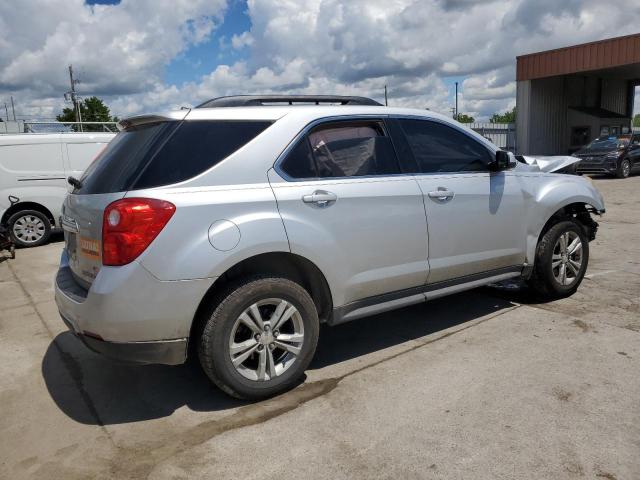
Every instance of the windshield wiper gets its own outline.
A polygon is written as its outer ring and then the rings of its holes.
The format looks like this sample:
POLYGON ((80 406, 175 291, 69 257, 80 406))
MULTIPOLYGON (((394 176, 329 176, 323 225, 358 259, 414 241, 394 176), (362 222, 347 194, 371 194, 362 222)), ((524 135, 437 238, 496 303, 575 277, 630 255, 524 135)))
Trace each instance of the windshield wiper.
POLYGON ((72 186, 77 189, 81 189, 82 187, 82 182, 74 177, 73 176, 69 176, 67 179, 67 182, 72 186))

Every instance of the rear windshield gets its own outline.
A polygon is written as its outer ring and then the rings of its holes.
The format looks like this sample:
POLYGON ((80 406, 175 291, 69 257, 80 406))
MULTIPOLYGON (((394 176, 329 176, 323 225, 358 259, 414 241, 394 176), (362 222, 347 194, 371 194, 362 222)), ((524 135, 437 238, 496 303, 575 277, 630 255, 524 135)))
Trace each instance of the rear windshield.
POLYGON ((180 182, 196 176, 217 164, 249 142, 268 127, 273 122, 261 121, 186 121, 148 124, 128 129, 119 133, 89 167, 81 177, 82 187, 74 192, 81 194, 109 193, 162 186, 180 182))

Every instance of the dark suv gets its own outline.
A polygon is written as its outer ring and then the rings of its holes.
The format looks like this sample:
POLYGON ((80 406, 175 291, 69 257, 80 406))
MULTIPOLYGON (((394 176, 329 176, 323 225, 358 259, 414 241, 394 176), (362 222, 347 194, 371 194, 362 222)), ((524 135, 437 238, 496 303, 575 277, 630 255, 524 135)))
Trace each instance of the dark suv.
POLYGON ((594 140, 588 145, 573 155, 582 159, 577 165, 577 173, 602 173, 614 175, 619 178, 626 178, 635 170, 640 169, 640 134, 627 134, 616 136, 603 136, 594 140))

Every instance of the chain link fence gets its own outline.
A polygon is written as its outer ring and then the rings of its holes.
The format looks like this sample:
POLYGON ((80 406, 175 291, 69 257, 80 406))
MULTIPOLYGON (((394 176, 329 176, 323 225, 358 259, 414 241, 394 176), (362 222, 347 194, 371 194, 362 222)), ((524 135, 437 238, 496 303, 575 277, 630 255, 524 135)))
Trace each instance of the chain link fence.
POLYGON ((16 121, 6 121, 0 122, 0 134, 44 133, 101 132, 108 132, 115 133, 118 131, 116 122, 70 122, 18 120, 16 121))

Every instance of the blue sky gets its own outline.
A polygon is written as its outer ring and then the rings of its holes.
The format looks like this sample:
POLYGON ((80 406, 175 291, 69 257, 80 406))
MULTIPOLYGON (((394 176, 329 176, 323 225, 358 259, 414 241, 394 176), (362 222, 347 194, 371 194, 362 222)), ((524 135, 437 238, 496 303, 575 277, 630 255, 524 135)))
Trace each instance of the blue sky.
POLYGON ((229 43, 232 36, 251 29, 251 21, 247 12, 247 3, 243 0, 233 0, 229 4, 222 24, 218 26, 208 40, 190 47, 167 65, 164 77, 165 82, 172 84, 181 85, 185 82, 193 81, 214 70, 219 64, 230 64, 246 58, 248 52, 235 50, 230 47, 229 43))

